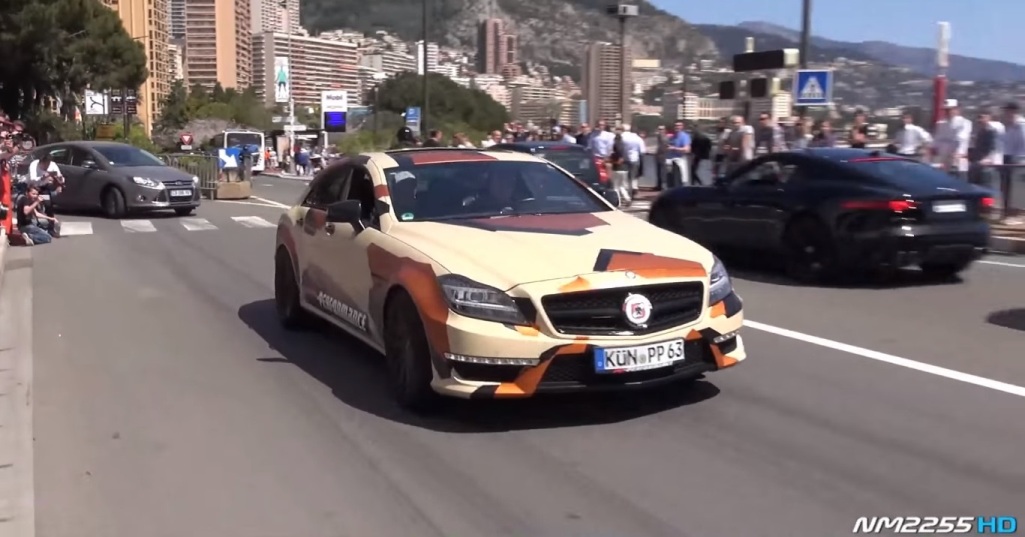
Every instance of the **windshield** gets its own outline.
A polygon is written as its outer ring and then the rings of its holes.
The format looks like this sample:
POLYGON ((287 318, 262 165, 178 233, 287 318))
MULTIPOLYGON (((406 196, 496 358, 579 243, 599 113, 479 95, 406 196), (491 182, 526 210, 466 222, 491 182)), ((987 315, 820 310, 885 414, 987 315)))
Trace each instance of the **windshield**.
POLYGON ((146 151, 132 146, 106 146, 93 148, 104 157, 112 167, 165 166, 164 162, 157 157, 146 151))
POLYGON ((261 134, 257 133, 239 132, 229 132, 225 134, 225 147, 234 147, 244 145, 251 145, 262 146, 263 142, 263 138, 261 134))
POLYGON ((570 149, 548 149, 536 151, 535 156, 548 160, 561 167, 581 179, 590 184, 596 184, 600 183, 600 176, 593 157, 587 150, 572 148, 570 149))
POLYGON ((612 210, 583 185, 548 163, 513 161, 474 161, 404 166, 385 170, 394 211, 401 221, 447 220, 466 218, 483 218, 508 215, 586 213, 612 210))

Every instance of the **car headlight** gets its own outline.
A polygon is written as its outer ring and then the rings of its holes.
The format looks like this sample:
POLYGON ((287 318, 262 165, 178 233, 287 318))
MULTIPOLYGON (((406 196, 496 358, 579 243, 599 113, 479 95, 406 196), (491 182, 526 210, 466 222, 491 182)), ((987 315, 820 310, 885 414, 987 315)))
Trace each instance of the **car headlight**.
POLYGON ((193 183, 198 186, 200 181, 198 177, 199 176, 193 176, 192 179, 193 183))
POLYGON ((511 297, 500 290, 468 279, 457 275, 444 275, 437 278, 451 309, 458 314, 468 317, 497 322, 524 325, 529 324, 511 297))
POLYGON ((165 188, 162 182, 152 180, 152 179, 141 177, 132 177, 133 182, 139 185, 149 188, 160 189, 165 188))
POLYGON ((715 256, 713 266, 710 273, 709 294, 709 305, 715 304, 725 299, 733 290, 731 279, 723 263, 715 256))

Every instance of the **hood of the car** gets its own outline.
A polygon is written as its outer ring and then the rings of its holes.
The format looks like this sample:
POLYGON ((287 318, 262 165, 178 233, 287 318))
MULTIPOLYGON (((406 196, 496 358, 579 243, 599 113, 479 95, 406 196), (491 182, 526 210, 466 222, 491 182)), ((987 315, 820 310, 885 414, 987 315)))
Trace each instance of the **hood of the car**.
POLYGON ((391 235, 417 249, 451 272, 503 290, 523 284, 618 270, 661 271, 666 277, 702 275, 711 269, 714 259, 709 251, 692 241, 619 211, 610 212, 552 215, 532 215, 438 222, 405 222, 394 225, 389 231, 391 235))
POLYGON ((180 181, 184 180, 191 181, 193 176, 183 171, 173 167, 167 166, 135 166, 133 167, 119 167, 114 169, 125 175, 131 177, 141 177, 163 182, 172 181, 180 181))

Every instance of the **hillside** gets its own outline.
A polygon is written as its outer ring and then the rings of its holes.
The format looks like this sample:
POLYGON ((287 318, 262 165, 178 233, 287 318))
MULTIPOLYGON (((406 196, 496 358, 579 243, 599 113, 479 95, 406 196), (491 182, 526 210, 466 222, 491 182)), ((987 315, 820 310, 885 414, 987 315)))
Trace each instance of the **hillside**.
MULTIPOLYGON (((930 48, 910 47, 879 41, 853 42, 837 41, 815 36, 810 43, 820 50, 830 50, 848 57, 853 54, 870 58, 871 60, 909 69, 921 75, 931 76, 935 73, 936 51, 930 48)), ((1025 66, 1006 62, 955 55, 951 55, 948 74, 953 80, 1004 82, 1025 82, 1025 66)), ((787 47, 796 47, 799 40, 799 31, 766 22, 744 22, 736 27, 741 29, 775 37, 786 43, 791 43, 787 47)))
MULTIPOLYGON (((584 43, 595 41, 618 42, 618 24, 603 13, 607 2, 603 0, 445 0, 430 2, 429 20, 431 38, 447 46, 476 47, 477 23, 486 17, 498 17, 512 22, 519 36, 522 59, 555 67, 557 71, 579 73, 584 43)), ((366 32, 386 30, 411 41, 419 39, 421 32, 421 0, 395 0, 369 2, 365 0, 302 0, 303 25, 313 32, 341 28, 351 28, 366 32)), ((681 19, 656 8, 644 0, 638 0, 641 16, 630 24, 635 28, 643 28, 643 32, 633 32, 632 47, 636 57, 659 58, 668 66, 678 66, 699 57, 715 57, 717 53, 711 41, 681 19)))

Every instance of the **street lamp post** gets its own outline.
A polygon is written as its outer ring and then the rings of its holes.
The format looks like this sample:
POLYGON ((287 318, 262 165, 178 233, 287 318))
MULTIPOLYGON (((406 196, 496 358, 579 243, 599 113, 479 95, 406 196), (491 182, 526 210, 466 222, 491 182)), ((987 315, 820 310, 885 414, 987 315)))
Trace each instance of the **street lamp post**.
POLYGON ((420 121, 422 134, 425 135, 429 132, 428 127, 429 93, 428 88, 428 62, 427 58, 428 46, 428 0, 422 0, 422 42, 421 59, 423 75, 422 82, 422 100, 423 106, 421 112, 420 121))
MULTIPOLYGON (((292 82, 293 78, 292 71, 294 66, 292 64, 292 33, 291 18, 287 4, 287 0, 281 0, 280 5, 284 12, 286 20, 286 56, 288 63, 287 76, 288 98, 289 96, 288 109, 288 136, 289 142, 288 153, 294 153, 295 141, 295 105, 292 82)), ((296 166, 294 154, 288 160, 289 164, 287 173, 295 175, 296 171, 296 166)))
MULTIPOLYGON (((812 0, 803 0, 802 11, 802 29, 800 38, 799 59, 801 69, 807 69, 809 64, 809 53, 811 34, 811 22, 812 0)), ((798 115, 803 118, 807 112, 807 107, 799 107, 798 115)))
POLYGON ((627 20, 639 15, 638 7, 636 5, 622 4, 607 6, 606 13, 619 19, 620 33, 620 51, 619 80, 620 92, 619 113, 621 122, 626 124, 630 119, 630 97, 629 86, 627 78, 627 40, 628 36, 627 31, 627 20))

